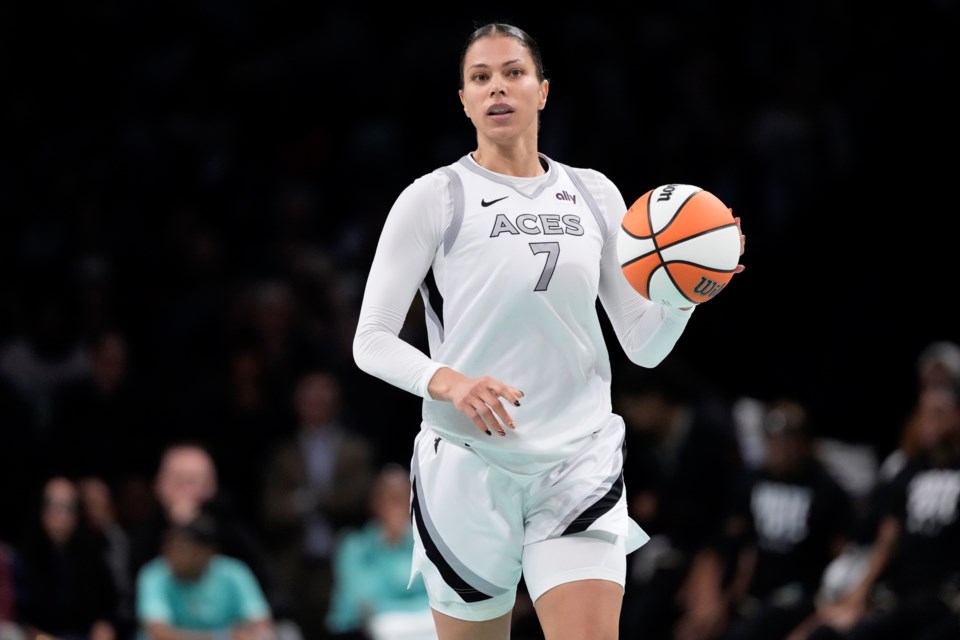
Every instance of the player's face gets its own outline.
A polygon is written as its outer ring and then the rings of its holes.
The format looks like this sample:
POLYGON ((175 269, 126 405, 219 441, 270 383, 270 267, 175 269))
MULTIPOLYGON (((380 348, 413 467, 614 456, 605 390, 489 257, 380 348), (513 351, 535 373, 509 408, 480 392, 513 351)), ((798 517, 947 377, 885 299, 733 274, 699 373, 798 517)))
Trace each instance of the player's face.
POLYGON ((464 87, 459 94, 464 108, 480 135, 497 142, 505 142, 525 134, 536 134, 538 113, 545 105, 549 84, 538 79, 535 66, 528 50, 513 37, 496 35, 482 38, 473 43, 467 52, 464 63, 464 87))

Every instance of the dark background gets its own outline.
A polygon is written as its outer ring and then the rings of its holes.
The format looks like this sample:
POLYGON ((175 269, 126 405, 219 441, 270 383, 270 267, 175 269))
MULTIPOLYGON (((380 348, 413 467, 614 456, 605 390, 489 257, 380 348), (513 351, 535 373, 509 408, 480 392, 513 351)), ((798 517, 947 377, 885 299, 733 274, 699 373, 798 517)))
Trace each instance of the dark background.
MULTIPOLYGON (((336 367, 346 382, 352 419, 380 440, 385 456, 406 462, 419 418, 419 401, 355 370, 349 342, 369 261, 384 217, 397 194, 413 179, 474 149, 475 135, 456 98, 460 46, 473 27, 496 18, 517 23, 540 41, 552 86, 541 134, 541 151, 569 164, 600 169, 618 184, 628 204, 651 188, 667 182, 697 183, 732 206, 748 237, 745 270, 717 298, 699 308, 670 359, 683 362, 726 398, 801 395, 817 408, 821 434, 890 447, 913 400, 915 360, 922 347, 939 338, 960 339, 955 310, 956 50, 957 2, 919 1, 896 11, 856 2, 719 3, 674 1, 618 10, 539 4, 536 10, 487 4, 430 11, 404 4, 245 2, 88 2, 55 9, 42 3, 7 3, 0 9, 3 131, 0 165, 0 347, 26 337, 53 359, 108 327, 119 327, 130 339, 133 369, 146 395, 147 429, 190 431, 204 422, 205 392, 224 376, 225 362, 254 332, 245 298, 252 284, 267 280, 295 287, 298 325, 313 339, 287 373, 310 366, 336 367)), ((416 307, 407 336, 423 343, 416 307)), ((616 342, 610 343, 615 366, 623 366, 616 342)))

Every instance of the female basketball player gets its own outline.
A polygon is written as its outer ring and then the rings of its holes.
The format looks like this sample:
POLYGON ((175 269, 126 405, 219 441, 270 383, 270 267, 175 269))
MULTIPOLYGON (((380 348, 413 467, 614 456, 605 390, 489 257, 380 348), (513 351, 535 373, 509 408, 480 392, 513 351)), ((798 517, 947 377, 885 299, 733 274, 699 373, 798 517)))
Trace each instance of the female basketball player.
POLYGON ((506 24, 488 24, 471 33, 461 57, 459 94, 464 111, 477 130, 477 148, 455 162, 414 180, 398 197, 387 217, 369 274, 354 342, 354 357, 361 370, 424 398, 421 427, 414 444, 411 499, 416 543, 413 565, 424 576, 440 639, 508 639, 517 585, 523 576, 547 639, 616 639, 628 553, 644 542, 647 536, 628 518, 622 477, 624 424, 612 411, 609 360, 596 310, 598 296, 627 355, 639 366, 654 367, 673 349, 694 309, 665 308, 640 297, 624 279, 616 255, 616 234, 626 205, 616 186, 598 171, 568 167, 538 152, 539 113, 546 106, 549 87, 538 47, 525 31, 506 24), (397 337, 418 288, 425 306, 430 356, 397 337))

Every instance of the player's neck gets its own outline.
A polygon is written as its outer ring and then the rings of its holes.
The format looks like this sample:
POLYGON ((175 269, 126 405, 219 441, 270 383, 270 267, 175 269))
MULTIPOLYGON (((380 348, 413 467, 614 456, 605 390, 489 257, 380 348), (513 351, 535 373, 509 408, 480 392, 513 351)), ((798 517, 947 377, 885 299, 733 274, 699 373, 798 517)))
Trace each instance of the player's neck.
POLYGON ((489 141, 478 140, 478 149, 471 153, 474 160, 481 166, 490 171, 501 174, 518 177, 535 177, 545 174, 545 169, 541 162, 535 139, 532 144, 520 142, 508 145, 496 144, 489 141))

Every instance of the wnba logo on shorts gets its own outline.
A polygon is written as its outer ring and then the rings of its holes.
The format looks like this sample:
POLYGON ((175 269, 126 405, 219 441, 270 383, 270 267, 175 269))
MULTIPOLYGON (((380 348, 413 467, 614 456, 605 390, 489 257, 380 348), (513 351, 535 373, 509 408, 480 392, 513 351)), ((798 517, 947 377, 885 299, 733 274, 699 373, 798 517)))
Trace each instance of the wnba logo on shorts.
POLYGON ((700 282, 694 287, 693 292, 698 295, 711 298, 718 294, 725 286, 703 276, 701 276, 700 282))

